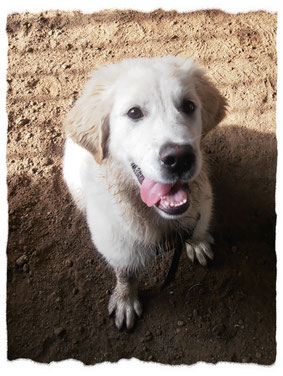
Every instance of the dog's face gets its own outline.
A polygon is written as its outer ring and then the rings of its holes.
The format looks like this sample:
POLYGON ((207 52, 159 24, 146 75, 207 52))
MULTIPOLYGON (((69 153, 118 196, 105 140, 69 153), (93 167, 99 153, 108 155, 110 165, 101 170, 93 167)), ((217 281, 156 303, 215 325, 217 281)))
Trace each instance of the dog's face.
POLYGON ((110 114, 110 131, 109 150, 110 154, 121 161, 127 169, 131 169, 142 189, 142 198, 148 206, 155 206, 163 215, 170 216, 184 213, 190 204, 187 193, 190 181, 194 179, 200 171, 201 164, 200 140, 202 131, 201 110, 201 103, 194 86, 194 80, 187 72, 168 64, 157 66, 159 67, 138 65, 118 79, 114 92, 113 108, 110 114), (173 188, 178 191, 173 195, 169 193, 173 188))
POLYGON ((125 60, 118 64, 103 68, 95 73, 67 120, 67 130, 76 141, 94 154, 95 159, 99 163, 109 155, 120 162, 135 180, 140 189, 142 199, 149 207, 153 206, 163 217, 174 218, 183 214, 188 210, 190 204, 189 191, 190 184, 197 176, 201 168, 201 157, 200 144, 201 136, 218 123, 224 115, 225 102, 218 92, 204 76, 204 74, 192 60, 166 57, 162 58, 125 60))

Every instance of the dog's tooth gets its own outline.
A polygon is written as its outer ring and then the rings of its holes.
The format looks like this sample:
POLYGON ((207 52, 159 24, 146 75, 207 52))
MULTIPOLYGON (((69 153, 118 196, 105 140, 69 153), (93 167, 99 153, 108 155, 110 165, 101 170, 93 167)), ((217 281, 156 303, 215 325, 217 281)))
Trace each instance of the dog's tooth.
POLYGON ((169 206, 169 205, 168 201, 165 200, 164 203, 164 205, 167 209, 169 206))

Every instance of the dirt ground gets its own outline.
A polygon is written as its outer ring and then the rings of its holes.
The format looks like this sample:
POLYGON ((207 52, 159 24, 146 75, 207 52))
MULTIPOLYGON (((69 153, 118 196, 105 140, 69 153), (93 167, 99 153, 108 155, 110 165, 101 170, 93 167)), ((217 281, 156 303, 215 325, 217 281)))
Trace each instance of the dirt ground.
POLYGON ((74 12, 49 11, 38 14, 23 13, 8 15, 7 30, 9 40, 7 82, 8 143, 7 148, 9 207, 8 270, 7 299, 8 359, 28 358, 42 363, 72 358, 91 364, 134 357, 142 360, 171 364, 190 364, 200 361, 215 363, 219 361, 271 364, 276 360, 276 317, 275 188, 277 150, 275 128, 277 58, 276 53, 276 14, 261 12, 242 14, 229 14, 213 10, 179 14, 160 10, 150 13, 111 10, 93 14, 74 12), (107 314, 108 297, 115 284, 114 277, 92 245, 85 220, 75 207, 60 174, 64 140, 62 121, 76 100, 90 72, 99 65, 131 57, 161 55, 194 56, 209 72, 211 78, 229 102, 228 116, 203 142, 211 167, 211 179, 215 194, 215 211, 213 228, 215 261, 206 268, 192 264, 183 254, 176 279, 165 291, 159 291, 170 264, 171 254, 156 259, 151 268, 142 274, 140 284, 144 314, 132 331, 118 331, 107 314))

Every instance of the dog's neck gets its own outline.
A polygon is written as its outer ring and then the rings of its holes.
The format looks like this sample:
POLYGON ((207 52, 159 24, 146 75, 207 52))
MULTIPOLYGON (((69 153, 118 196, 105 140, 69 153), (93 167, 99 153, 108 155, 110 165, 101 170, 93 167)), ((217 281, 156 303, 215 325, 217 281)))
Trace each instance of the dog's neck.
MULTIPOLYGON (((154 208, 148 208, 142 201, 140 195, 140 188, 131 173, 126 171, 124 167, 118 162, 109 157, 102 164, 104 175, 103 173, 107 185, 107 189, 114 201, 119 207, 121 214, 121 220, 124 220, 127 225, 138 237, 145 245, 154 246, 162 243, 163 245, 167 238, 171 238, 172 233, 184 233, 184 227, 183 225, 184 219, 169 220, 160 216, 154 208)), ((190 226, 186 223, 185 227, 186 231, 190 231, 190 226)), ((193 227, 194 223, 190 225, 193 227)))

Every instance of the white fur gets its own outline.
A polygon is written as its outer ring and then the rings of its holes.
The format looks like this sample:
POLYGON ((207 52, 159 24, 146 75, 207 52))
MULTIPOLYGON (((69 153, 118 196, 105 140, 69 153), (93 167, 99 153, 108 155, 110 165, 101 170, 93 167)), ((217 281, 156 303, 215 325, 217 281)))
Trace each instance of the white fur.
POLYGON ((66 122, 67 136, 64 158, 64 178, 79 208, 86 212, 87 220, 93 242, 98 250, 117 273, 118 281, 116 289, 110 302, 109 311, 116 311, 116 325, 120 328, 125 320, 127 328, 134 324, 134 312, 141 314, 136 292, 125 277, 122 284, 118 277, 136 272, 154 257, 156 245, 163 240, 170 231, 182 228, 194 228, 194 233, 187 247, 188 256, 193 260, 196 256, 200 263, 206 264, 206 257, 213 258, 210 246, 211 239, 207 232, 211 218, 212 206, 212 194, 200 148, 201 135, 217 124, 220 110, 224 113, 224 100, 217 98, 218 92, 213 93, 211 84, 205 79, 204 72, 191 60, 170 57, 149 59, 129 59, 114 65, 103 67, 94 72, 66 122), (161 146, 168 142, 192 145, 196 156, 197 168, 190 184, 190 207, 184 214, 175 218, 162 212, 155 207, 147 208, 140 199, 138 182, 131 168, 132 161, 141 168, 144 175, 152 180, 167 183, 162 177, 158 154, 161 146), (177 107, 183 97, 189 97, 196 105, 196 114, 191 118, 185 115, 177 107), (127 116, 128 109, 137 106, 141 107, 145 115, 142 120, 135 122, 127 116))

